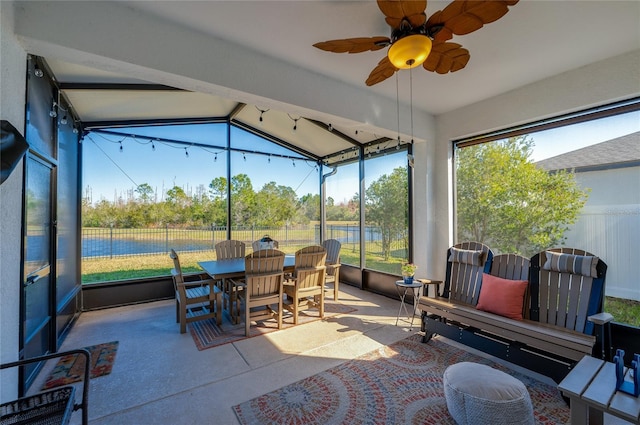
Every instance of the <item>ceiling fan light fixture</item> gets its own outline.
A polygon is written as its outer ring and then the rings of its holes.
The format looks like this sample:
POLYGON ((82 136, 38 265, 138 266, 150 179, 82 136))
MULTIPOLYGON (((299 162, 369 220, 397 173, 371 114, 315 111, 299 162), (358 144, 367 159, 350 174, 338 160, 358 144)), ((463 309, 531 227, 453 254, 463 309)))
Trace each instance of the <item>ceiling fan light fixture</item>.
POLYGON ((399 69, 408 69, 416 67, 424 63, 432 49, 432 41, 428 36, 420 34, 414 34, 399 39, 392 44, 388 51, 388 58, 395 67, 399 69))

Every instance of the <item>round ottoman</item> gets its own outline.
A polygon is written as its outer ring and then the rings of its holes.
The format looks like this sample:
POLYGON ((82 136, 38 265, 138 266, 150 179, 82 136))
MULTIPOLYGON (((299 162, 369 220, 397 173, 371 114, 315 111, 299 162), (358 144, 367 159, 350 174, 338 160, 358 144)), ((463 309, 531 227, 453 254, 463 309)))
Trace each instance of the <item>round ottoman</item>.
POLYGON ((448 410, 458 425, 472 425, 489 424, 493 425, 512 424, 534 424, 533 409, 529 394, 524 384, 517 379, 503 372, 481 364, 466 362, 462 362, 447 367, 443 376, 444 393, 448 410))

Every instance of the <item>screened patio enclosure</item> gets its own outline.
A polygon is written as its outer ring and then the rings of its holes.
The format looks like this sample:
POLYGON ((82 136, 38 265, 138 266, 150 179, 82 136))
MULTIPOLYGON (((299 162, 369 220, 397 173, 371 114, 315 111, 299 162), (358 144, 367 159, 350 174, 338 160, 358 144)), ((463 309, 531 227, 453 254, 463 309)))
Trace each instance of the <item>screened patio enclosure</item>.
MULTIPOLYGON (((81 138, 83 170, 83 181, 80 196, 84 205, 107 201, 116 204, 132 199, 140 200, 139 187, 151 187, 155 202, 167 201, 169 189, 182 189, 190 199, 204 198, 218 205, 218 211, 205 213, 198 225, 206 229, 216 229, 209 240, 255 238, 267 233, 279 239, 292 240, 290 249, 332 238, 340 240, 344 247, 342 279, 359 287, 367 287, 369 272, 381 275, 369 289, 395 296, 393 282, 400 273, 400 265, 411 258, 410 204, 411 170, 408 164, 411 157, 411 136, 381 130, 379 134, 356 128, 344 120, 326 122, 307 116, 277 110, 267 105, 250 104, 152 83, 57 60, 33 57, 31 66, 46 70, 54 78, 52 108, 58 108, 58 115, 64 115, 81 138), (290 228, 299 231, 300 217, 251 217, 248 206, 238 201, 240 195, 234 191, 238 176, 247 179, 255 191, 288 188, 292 197, 310 199, 313 206, 303 221, 308 235, 296 238, 286 236, 290 228), (379 179, 392 174, 400 175, 402 190, 392 199, 383 199, 373 190, 366 190, 379 179), (397 209, 400 217, 393 221, 366 217, 367 205, 373 202, 383 205, 380 209, 397 209), (87 175, 93 172, 101 180, 124 179, 117 191, 96 191, 87 175), (131 171, 154 163, 166 151, 166 162, 150 166, 165 173, 153 184, 145 176, 131 171), (202 181, 188 181, 178 176, 188 168, 197 168, 202 181), (341 207, 350 209, 348 220, 336 211, 341 207), (126 156, 141 166, 126 168, 126 156), (104 171, 115 165, 114 175, 104 171), (88 152, 94 152, 93 160, 88 160, 88 152)), ((106 255, 103 250, 88 247, 93 239, 107 239, 82 230, 83 259, 93 251, 106 255)), ((94 225, 112 233, 114 228, 136 226, 104 221, 94 225)), ((275 206, 272 197, 255 206, 257 216, 275 206)), ((93 298, 87 292, 84 305, 91 306, 93 298)))

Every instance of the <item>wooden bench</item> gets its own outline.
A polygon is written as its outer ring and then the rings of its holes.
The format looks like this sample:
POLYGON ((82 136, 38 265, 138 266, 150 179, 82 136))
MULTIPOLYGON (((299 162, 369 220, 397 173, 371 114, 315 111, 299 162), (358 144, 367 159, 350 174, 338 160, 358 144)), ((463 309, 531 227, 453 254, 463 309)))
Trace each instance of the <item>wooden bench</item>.
POLYGON ((423 341, 427 343, 434 334, 439 334, 542 374, 560 382, 583 356, 592 354, 596 342, 593 326, 587 319, 590 315, 602 312, 606 264, 584 251, 567 248, 549 250, 535 255, 531 260, 514 254, 494 255, 486 245, 473 242, 465 242, 449 249, 445 282, 442 294, 434 298, 423 296, 417 301, 422 313, 422 329, 425 333, 423 341), (520 284, 525 290, 522 300, 521 321, 476 308, 481 294, 483 273, 504 279, 526 281, 520 284), (546 268, 547 256, 563 260, 593 261, 594 268, 586 268, 597 277, 548 269, 557 268, 550 259, 546 268))

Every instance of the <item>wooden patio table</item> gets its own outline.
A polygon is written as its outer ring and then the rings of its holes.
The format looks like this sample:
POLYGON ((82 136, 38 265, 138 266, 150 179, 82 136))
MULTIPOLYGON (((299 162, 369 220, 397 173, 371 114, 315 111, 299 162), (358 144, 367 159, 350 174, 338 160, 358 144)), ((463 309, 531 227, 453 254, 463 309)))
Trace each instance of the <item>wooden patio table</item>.
MULTIPOLYGON (((237 259, 215 260, 198 262, 198 264, 213 280, 237 279, 241 279, 245 277, 245 258, 235 258, 237 259)), ((236 294, 238 288, 231 285, 225 285, 225 292, 224 296, 228 297, 228 303, 222 303, 228 306, 228 311, 232 321, 235 324, 239 323, 240 319, 239 303, 236 294), (233 301, 236 301, 237 307, 235 313, 233 307, 233 301)), ((295 255, 285 255, 284 264, 284 271, 290 273, 294 271, 295 265, 295 255)))
POLYGON ((562 393, 570 399, 571 425, 581 424, 599 425, 603 423, 603 411, 635 424, 640 424, 640 398, 615 390, 616 381, 615 364, 586 355, 572 370, 558 386, 562 393))

